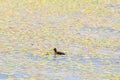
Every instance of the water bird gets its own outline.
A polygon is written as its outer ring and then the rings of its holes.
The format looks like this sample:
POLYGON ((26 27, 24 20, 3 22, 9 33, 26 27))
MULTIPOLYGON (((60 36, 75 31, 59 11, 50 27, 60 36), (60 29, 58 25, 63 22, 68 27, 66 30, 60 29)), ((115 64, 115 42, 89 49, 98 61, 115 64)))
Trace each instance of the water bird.
POLYGON ((56 58, 56 55, 65 55, 65 53, 57 51, 57 49, 56 48, 52 49, 54 50, 54 55, 56 58))

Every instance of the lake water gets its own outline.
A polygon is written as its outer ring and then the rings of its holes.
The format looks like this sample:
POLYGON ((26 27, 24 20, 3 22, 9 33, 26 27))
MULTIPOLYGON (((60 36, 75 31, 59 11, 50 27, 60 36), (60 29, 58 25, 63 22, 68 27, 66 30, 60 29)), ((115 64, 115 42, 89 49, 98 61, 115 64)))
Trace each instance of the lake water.
MULTIPOLYGON (((120 58, 96 58, 86 57, 78 55, 72 55, 58 56, 55 58, 54 59, 53 55, 47 55, 40 57, 42 56, 34 56, 31 54, 25 56, 24 57, 18 58, 14 56, 8 62, 13 66, 11 67, 10 65, 6 65, 6 69, 8 66, 8 71, 4 71, 4 73, 0 73, 0 79, 10 79, 8 78, 17 79, 28 79, 32 78, 48 80, 85 80, 92 79, 96 78, 98 80, 102 79, 103 80, 106 78, 107 79, 108 77, 112 78, 120 75, 120 58), (16 63, 11 60, 16 60, 16 63), (15 65, 16 64, 18 65, 15 65)), ((0 65, 4 65, 6 64, 2 64, 0 65)), ((17 53, 16 55, 18 55, 17 53)))
POLYGON ((120 0, 0 0, 0 80, 120 80, 120 18, 120 12, 119 14, 120 8, 120 0), (55 59, 53 56, 53 48, 57 48, 58 50, 66 53, 66 56, 57 56, 55 59))

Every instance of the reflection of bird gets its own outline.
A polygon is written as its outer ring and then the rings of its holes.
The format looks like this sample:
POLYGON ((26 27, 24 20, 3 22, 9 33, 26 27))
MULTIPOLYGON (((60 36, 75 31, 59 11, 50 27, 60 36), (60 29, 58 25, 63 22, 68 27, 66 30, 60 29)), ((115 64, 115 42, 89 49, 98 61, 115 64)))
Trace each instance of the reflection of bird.
POLYGON ((56 58, 56 55, 64 55, 66 54, 62 52, 58 52, 56 48, 52 49, 54 50, 54 55, 56 58))

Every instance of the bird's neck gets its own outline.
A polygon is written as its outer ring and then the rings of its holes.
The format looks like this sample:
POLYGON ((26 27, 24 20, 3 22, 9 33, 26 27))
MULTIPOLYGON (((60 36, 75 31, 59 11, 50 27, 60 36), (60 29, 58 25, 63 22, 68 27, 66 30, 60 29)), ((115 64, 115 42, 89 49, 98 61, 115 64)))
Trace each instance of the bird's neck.
POLYGON ((57 50, 54 50, 54 52, 57 52, 57 50))
POLYGON ((54 51, 54 58, 56 58, 56 51, 54 51))

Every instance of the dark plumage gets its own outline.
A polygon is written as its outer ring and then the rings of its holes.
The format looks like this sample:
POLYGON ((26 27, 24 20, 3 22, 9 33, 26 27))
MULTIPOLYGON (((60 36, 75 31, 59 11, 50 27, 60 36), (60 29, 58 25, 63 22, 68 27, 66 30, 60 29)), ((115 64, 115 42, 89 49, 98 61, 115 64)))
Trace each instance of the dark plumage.
POLYGON ((56 48, 52 49, 54 50, 54 55, 64 55, 66 54, 62 52, 58 52, 56 48))

